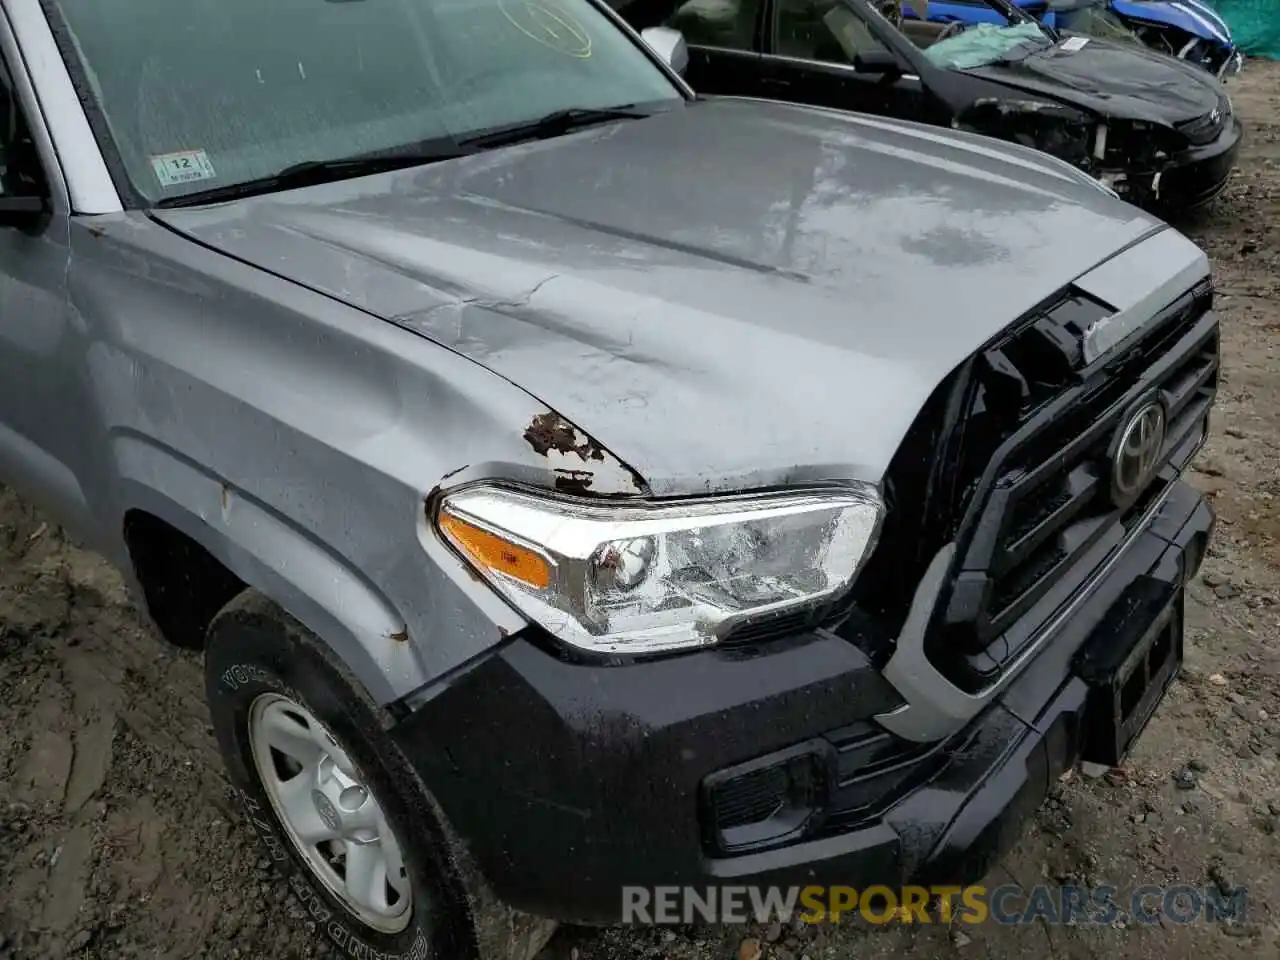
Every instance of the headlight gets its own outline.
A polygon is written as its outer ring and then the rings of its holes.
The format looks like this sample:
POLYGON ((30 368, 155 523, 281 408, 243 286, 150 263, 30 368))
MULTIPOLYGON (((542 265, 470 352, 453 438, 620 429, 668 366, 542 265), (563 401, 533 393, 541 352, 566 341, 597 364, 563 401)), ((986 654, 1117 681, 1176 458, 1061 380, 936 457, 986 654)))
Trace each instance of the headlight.
POLYGON ((710 645, 745 620, 821 603, 847 590, 873 547, 884 508, 874 488, 860 486, 646 504, 582 502, 499 486, 481 485, 461 489, 443 499, 436 522, 442 535, 491 586, 525 615, 565 643, 596 652, 643 653, 710 645))

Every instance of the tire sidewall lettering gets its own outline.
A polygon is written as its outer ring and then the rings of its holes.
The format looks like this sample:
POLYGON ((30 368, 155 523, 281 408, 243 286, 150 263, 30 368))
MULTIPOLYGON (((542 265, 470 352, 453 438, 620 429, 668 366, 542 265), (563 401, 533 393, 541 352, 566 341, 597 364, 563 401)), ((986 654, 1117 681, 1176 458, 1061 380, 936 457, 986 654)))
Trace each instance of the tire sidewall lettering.
POLYGON ((278 689, 284 686, 283 682, 273 674, 261 666, 253 664, 237 664, 225 669, 221 675, 221 682, 230 690, 234 692, 245 686, 253 684, 260 684, 273 689, 278 689))

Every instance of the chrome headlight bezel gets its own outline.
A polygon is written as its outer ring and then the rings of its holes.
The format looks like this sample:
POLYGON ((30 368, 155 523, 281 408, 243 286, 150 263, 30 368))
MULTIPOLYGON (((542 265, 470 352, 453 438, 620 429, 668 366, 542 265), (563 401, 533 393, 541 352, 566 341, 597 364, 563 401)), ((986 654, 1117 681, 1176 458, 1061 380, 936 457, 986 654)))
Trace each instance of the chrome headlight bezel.
POLYGON ((848 591, 876 544, 885 509, 877 488, 866 484, 840 484, 670 500, 616 500, 577 498, 512 484, 480 481, 441 495, 434 516, 437 535, 460 559, 523 616, 572 648, 598 655, 648 655, 713 646, 744 623, 829 603, 848 591))

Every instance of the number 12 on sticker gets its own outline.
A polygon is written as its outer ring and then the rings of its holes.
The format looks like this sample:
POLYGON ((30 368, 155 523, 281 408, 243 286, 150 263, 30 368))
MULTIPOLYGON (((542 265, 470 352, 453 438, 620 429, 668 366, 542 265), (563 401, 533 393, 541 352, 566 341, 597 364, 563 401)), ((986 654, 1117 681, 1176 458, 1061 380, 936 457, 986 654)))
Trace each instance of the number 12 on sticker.
POLYGON ((154 172, 161 185, 165 187, 215 178, 216 174, 206 152, 202 150, 191 150, 151 156, 151 164, 154 172))

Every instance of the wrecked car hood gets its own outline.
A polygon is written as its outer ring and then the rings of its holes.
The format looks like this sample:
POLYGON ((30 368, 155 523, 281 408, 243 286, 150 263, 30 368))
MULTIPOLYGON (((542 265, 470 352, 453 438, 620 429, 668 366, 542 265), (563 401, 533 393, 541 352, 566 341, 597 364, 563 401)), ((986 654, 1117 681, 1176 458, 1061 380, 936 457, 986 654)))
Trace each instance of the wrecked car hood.
POLYGON ((1214 39, 1228 46, 1232 45, 1231 29, 1213 5, 1202 0, 1188 4, 1158 0, 1111 0, 1111 8, 1127 19, 1135 19, 1159 26, 1171 26, 1180 28, 1192 36, 1214 39))
POLYGON ((718 98, 660 115, 430 166, 196 209, 157 211, 154 216, 205 244, 411 329, 484 365, 558 410, 636 470, 657 494, 689 493, 821 478, 880 479, 907 428, 937 383, 974 350, 1039 301, 1119 249, 1164 226, 1043 154, 934 128, 779 104, 718 98))
POLYGON ((1222 104, 1223 93, 1219 82, 1203 70, 1137 45, 1117 44, 1091 38, 1079 49, 1070 49, 1071 41, 1083 38, 1073 38, 1031 53, 1015 61, 967 69, 966 73, 1084 107, 1102 115, 1174 125, 1205 116, 1222 104))

